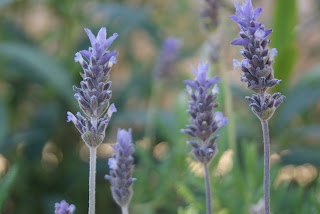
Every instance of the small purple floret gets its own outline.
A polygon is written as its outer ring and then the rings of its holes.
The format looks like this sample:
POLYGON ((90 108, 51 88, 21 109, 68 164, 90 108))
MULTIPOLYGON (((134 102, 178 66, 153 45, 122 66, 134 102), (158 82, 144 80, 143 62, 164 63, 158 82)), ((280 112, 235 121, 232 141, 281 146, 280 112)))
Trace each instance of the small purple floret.
POLYGON ((74 212, 76 208, 74 204, 69 205, 66 201, 62 200, 60 203, 56 203, 55 206, 55 214, 73 214, 73 212, 74 212))

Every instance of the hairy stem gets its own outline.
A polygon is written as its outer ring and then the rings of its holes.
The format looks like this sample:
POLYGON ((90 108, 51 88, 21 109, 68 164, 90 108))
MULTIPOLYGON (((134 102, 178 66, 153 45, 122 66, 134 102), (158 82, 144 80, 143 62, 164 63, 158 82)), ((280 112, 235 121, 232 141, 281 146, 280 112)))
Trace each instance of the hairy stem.
POLYGON ((205 176, 205 182, 206 194, 207 214, 212 214, 212 210, 211 197, 211 190, 210 179, 209 175, 208 164, 203 164, 205 176))
POLYGON ((96 176, 96 148, 91 147, 89 148, 90 152, 90 160, 89 185, 89 209, 88 213, 91 214, 95 214, 95 194, 96 176))
POLYGON ((122 213, 123 214, 129 214, 128 210, 128 206, 123 207, 125 206, 121 207, 122 213))
POLYGON ((270 214, 270 141, 269 134, 268 121, 262 120, 261 122, 262 126, 264 142, 264 191, 265 209, 265 214, 270 214))

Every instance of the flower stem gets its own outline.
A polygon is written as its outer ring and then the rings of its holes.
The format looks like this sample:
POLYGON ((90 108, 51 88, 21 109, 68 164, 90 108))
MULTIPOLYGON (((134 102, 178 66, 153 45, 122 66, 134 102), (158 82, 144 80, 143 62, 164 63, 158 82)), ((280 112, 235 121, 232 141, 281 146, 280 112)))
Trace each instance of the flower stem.
POLYGON ((89 148, 90 152, 90 169, 89 176, 89 209, 88 213, 91 214, 95 214, 95 195, 96 177, 96 148, 91 147, 89 148))
POLYGON ((208 166, 207 164, 203 164, 205 176, 205 180, 206 196, 207 210, 207 214, 212 214, 211 196, 211 190, 209 174, 208 166))
POLYGON ((122 213, 123 214, 129 214, 128 210, 128 206, 123 206, 121 207, 122 213))
POLYGON ((263 133, 264 143, 264 190, 265 210, 265 214, 270 214, 270 141, 269 134, 268 121, 262 120, 261 121, 263 133))

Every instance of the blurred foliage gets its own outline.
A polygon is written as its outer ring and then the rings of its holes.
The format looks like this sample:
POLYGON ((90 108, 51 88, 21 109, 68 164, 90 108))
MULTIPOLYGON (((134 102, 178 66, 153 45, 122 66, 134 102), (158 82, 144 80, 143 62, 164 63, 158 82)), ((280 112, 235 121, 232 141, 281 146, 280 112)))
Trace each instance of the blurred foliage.
MULTIPOLYGON (((275 12, 273 18, 273 32, 271 37, 272 41, 272 46, 277 48, 279 54, 278 55, 275 60, 274 69, 277 73, 276 78, 280 79, 284 82, 288 81, 297 57, 296 40, 296 35, 294 29, 297 24, 297 2, 290 0, 278 0, 275 5, 275 12)), ((283 91, 282 89, 286 88, 285 84, 280 84, 274 89, 277 90, 283 91)))
MULTIPOLYGON (((118 62, 111 72, 113 96, 110 101, 116 104, 118 111, 113 117, 107 130, 105 143, 98 152, 97 171, 97 213, 120 213, 120 209, 112 200, 108 182, 102 178, 108 173, 107 160, 112 151, 110 144, 115 142, 117 127, 125 128, 132 127, 136 145, 134 177, 138 179, 134 186, 134 195, 130 210, 132 214, 144 213, 151 214, 199 214, 205 212, 204 182, 201 169, 190 153, 191 148, 185 143, 189 138, 178 131, 187 123, 187 97, 182 80, 191 78, 190 63, 196 65, 202 55, 201 49, 208 36, 200 27, 199 6, 196 1, 187 0, 171 1, 123 0, 119 1, 49 0, 2 0, 0 4, 0 66, 0 212, 4 214, 45 214, 53 213, 54 203, 63 200, 76 205, 78 214, 87 213, 88 182, 88 152, 75 128, 65 122, 67 110, 78 111, 71 85, 79 85, 81 66, 73 61, 74 53, 89 46, 89 42, 82 28, 87 27, 96 32, 102 26, 106 26, 109 34, 116 32, 120 35, 111 47, 119 52, 118 62), (171 76, 152 82, 152 70, 163 39, 171 35, 181 38, 184 46, 179 59, 171 76), (153 121, 148 122, 149 100, 155 101, 153 121), (150 139, 145 136, 146 123, 152 125, 154 134, 150 139)), ((271 45, 279 50, 274 70, 276 78, 284 80, 279 89, 287 98, 270 122, 272 148, 271 187, 271 212, 285 214, 320 213, 319 167, 320 111, 319 107, 320 93, 320 66, 316 63, 303 66, 310 68, 295 72, 294 67, 300 56, 299 41, 294 29, 299 23, 297 1, 279 0, 272 4, 274 14, 263 13, 271 21, 274 31, 271 45)), ((263 147, 260 123, 250 111, 244 97, 250 94, 231 72, 227 72, 231 87, 237 147, 237 158, 230 149, 226 129, 221 130, 218 145, 219 151, 211 166, 213 202, 214 212, 220 214, 249 213, 252 206, 263 197, 263 147)), ((232 24, 227 20, 224 24, 224 43, 235 37, 237 32, 231 28, 232 24)), ((222 1, 224 16, 234 13, 231 1, 222 1)), ((236 51, 225 44, 223 62, 231 62, 230 52, 236 51)), ((312 52, 312 57, 319 61, 319 53, 312 52)), ((252 1, 255 7, 266 1, 252 1)), ((225 70, 231 70, 232 64, 225 64, 225 70)))

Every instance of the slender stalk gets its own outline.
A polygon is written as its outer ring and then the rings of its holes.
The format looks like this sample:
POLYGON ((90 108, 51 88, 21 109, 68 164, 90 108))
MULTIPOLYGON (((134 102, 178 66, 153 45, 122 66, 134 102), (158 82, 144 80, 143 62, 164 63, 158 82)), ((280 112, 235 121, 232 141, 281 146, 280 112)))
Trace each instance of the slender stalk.
POLYGON ((264 142, 264 191, 265 209, 265 214, 270 214, 270 142, 268 125, 268 121, 262 120, 261 122, 262 126, 264 142))
POLYGON ((151 90, 148 106, 147 118, 145 132, 145 137, 151 141, 149 142, 152 142, 154 133, 154 120, 156 116, 157 110, 158 104, 159 106, 159 101, 163 84, 162 85, 161 80, 157 81, 154 81, 152 85, 151 90))
POLYGON ((91 147, 89 148, 90 152, 90 160, 89 185, 89 208, 88 213, 91 214, 95 214, 95 195, 96 177, 96 148, 91 147))
POLYGON ((207 164, 203 164, 205 176, 205 180, 206 196, 207 212, 207 214, 212 214, 212 210, 211 197, 211 189, 209 173, 208 166, 207 164))
POLYGON ((122 213, 123 214, 129 214, 128 210, 128 206, 124 206, 126 207, 121 207, 122 213))

